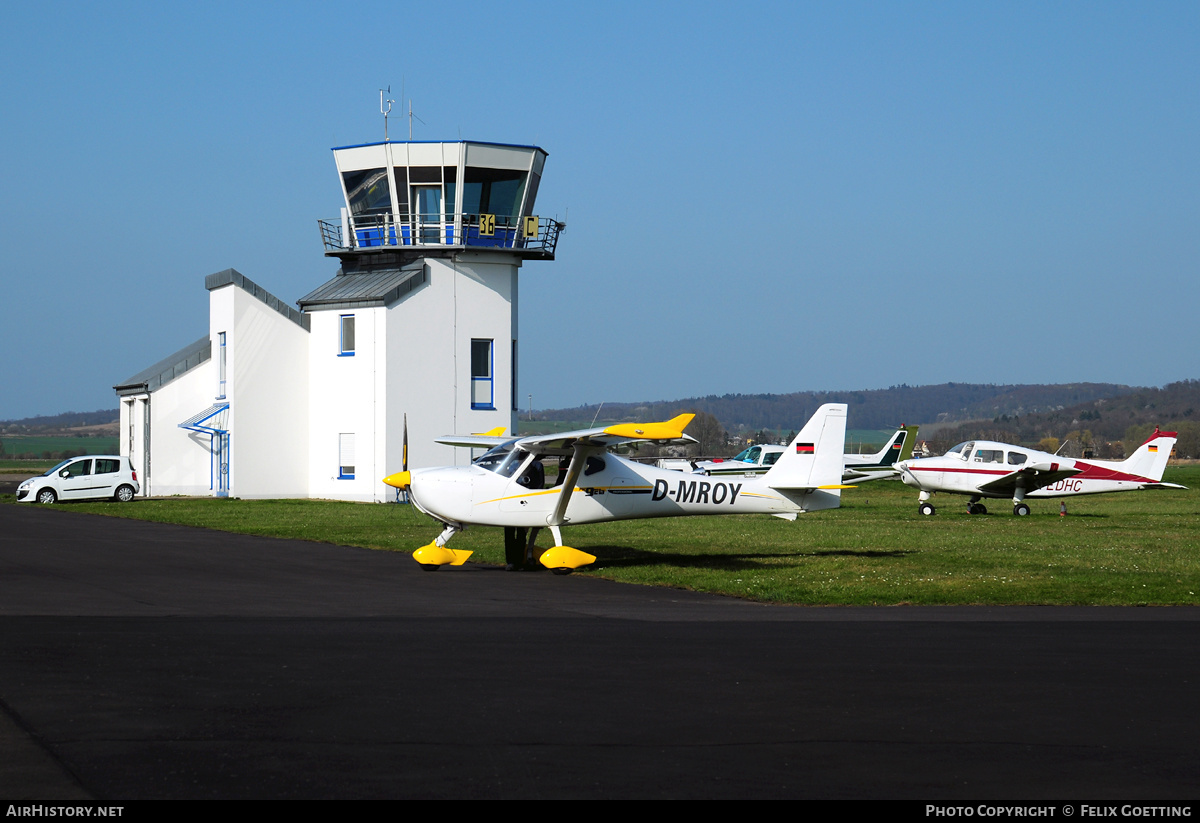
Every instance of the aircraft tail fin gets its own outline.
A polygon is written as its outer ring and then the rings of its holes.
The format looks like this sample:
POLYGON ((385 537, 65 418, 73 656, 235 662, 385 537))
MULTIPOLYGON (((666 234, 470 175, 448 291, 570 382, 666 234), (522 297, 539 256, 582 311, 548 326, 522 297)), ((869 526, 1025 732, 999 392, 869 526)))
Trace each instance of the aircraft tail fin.
POLYGON ((901 426, 879 452, 871 454, 847 455, 847 462, 853 456, 853 465, 870 466, 890 466, 911 456, 918 426, 901 426))
POLYGON ((907 434, 906 439, 902 442, 902 446, 896 462, 907 460, 911 458, 917 441, 917 437, 919 430, 919 425, 901 425, 907 434))
POLYGON ((1177 439, 1177 432, 1161 432, 1157 430, 1129 457, 1118 466, 1122 472, 1148 478, 1157 482, 1161 480, 1168 461, 1177 439))
POLYGON ((803 508, 832 508, 839 505, 842 482, 847 404, 827 404, 820 407, 765 476, 768 485, 786 494, 791 491, 810 492, 819 490, 824 493, 815 497, 803 508), (818 497, 826 502, 818 505, 818 497))

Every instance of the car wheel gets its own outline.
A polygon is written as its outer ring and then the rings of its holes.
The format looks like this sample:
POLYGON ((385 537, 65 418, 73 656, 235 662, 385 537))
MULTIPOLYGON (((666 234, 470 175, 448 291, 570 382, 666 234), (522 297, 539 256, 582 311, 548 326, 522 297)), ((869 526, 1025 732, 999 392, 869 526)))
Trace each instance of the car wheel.
POLYGON ((919 506, 919 513, 923 515, 930 516, 935 514, 935 507, 928 503, 920 503, 919 506))
POLYGON ((1023 503, 1019 503, 1014 506, 1014 514, 1018 516, 1026 516, 1030 514, 1030 509, 1028 505, 1023 503))
POLYGON ((52 488, 42 488, 37 494, 36 499, 39 504, 47 505, 54 504, 57 500, 57 494, 52 488))
POLYGON ((116 491, 115 498, 117 501, 126 503, 131 501, 135 498, 135 493, 132 487, 128 485, 120 485, 116 491))

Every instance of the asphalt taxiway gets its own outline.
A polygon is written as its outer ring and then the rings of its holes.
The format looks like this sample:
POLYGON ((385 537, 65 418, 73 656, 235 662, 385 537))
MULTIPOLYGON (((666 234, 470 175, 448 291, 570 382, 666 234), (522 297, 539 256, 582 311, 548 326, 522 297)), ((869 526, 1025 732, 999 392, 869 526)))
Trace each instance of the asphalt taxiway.
POLYGON ((774 798, 1185 799, 1196 795, 1199 749, 1200 608, 796 608, 545 573, 512 573, 473 564, 426 574, 405 554, 230 534, 15 504, 0 506, 0 792, 5 799, 280 798, 774 798))

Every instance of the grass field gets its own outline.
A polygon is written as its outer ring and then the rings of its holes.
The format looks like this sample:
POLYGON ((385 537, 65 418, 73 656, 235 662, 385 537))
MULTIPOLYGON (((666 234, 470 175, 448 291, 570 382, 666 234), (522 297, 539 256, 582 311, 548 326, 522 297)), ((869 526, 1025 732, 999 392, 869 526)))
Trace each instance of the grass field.
MULTIPOLYGON (((1078 604, 1131 605, 1200 604, 1200 497, 1196 491, 1137 492, 1068 499, 1069 516, 1058 517, 1058 500, 1031 501, 1033 514, 1017 519, 1000 500, 988 516, 967 516, 964 498, 938 496, 939 514, 924 518, 916 512, 916 491, 889 479, 844 492, 842 509, 803 515, 794 523, 767 516, 700 517, 616 522, 565 528, 565 542, 599 557, 594 567, 576 573, 641 584, 681 587, 766 601, 812 605, 909 604, 1078 604)), ((441 527, 409 506, 304 500, 256 501, 179 498, 121 504, 105 502, 62 504, 54 509, 131 517, 253 534, 313 540, 407 552, 433 540, 441 527)), ((472 562, 503 563, 502 529, 475 526, 454 538, 453 548, 474 550, 472 562)), ((1170 468, 1165 479, 1195 488, 1200 485, 1200 466, 1170 468)), ((550 545, 548 531, 539 544, 550 545)))
POLYGON ((85 454, 116 454, 119 446, 119 438, 115 436, 97 437, 49 436, 22 436, 6 435, 0 439, 3 444, 5 453, 8 458, 22 454, 31 454, 38 458, 42 457, 44 453, 61 453, 69 450, 73 455, 85 454))

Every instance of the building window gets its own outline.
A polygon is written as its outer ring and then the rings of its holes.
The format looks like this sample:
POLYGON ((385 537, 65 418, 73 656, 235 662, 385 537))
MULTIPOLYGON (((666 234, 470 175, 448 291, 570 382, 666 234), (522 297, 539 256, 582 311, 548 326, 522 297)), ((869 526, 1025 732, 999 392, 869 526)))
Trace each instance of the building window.
POLYGON ((339 468, 338 479, 354 479, 355 473, 355 435, 351 433, 340 433, 339 438, 339 468))
POLYGON ((355 315, 342 315, 340 318, 340 351, 339 356, 353 356, 355 352, 355 315))
POLYGON ((224 399, 226 395, 227 359, 226 332, 219 332, 219 382, 217 399, 224 399))
POLYGON ((471 343, 471 408, 489 410, 494 409, 493 359, 493 340, 473 339, 471 343))

